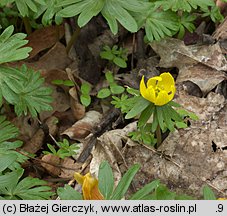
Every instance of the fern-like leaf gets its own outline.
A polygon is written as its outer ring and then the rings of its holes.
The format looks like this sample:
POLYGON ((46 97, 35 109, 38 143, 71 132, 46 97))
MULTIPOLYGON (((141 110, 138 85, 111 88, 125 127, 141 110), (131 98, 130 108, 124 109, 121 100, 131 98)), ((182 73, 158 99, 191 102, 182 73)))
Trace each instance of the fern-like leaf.
POLYGON ((45 0, 1 0, 0 6, 5 6, 7 4, 12 3, 10 4, 15 3, 17 7, 17 8, 21 15, 22 16, 24 17, 29 16, 29 11, 37 12, 38 10, 38 6, 41 5, 46 5, 45 0))
POLYGON ((196 18, 197 17, 186 12, 185 11, 179 19, 179 29, 178 38, 182 39, 185 33, 185 29, 186 29, 190 32, 192 33, 195 29, 195 24, 194 26, 193 22, 196 18))
POLYGON ((111 30, 115 35, 118 31, 118 26, 117 21, 124 27, 128 30, 132 32, 137 32, 138 28, 137 24, 131 13, 132 12, 140 12, 145 11, 150 3, 146 2, 143 0, 107 0, 109 1, 103 0, 64 0, 60 2, 57 6, 64 8, 56 15, 64 17, 70 17, 74 16, 79 15, 78 20, 78 25, 81 27, 85 25, 89 22, 91 18, 97 15, 101 12, 104 17, 107 21, 111 30))
POLYGON ((170 10, 177 12, 175 11, 183 10, 181 11, 191 12, 192 9, 196 9, 199 7, 203 8, 215 5, 213 0, 162 0, 155 2, 156 6, 157 7, 162 7, 163 10, 167 10, 172 9, 170 10))
POLYGON ((62 7, 57 5, 61 2, 63 1, 59 0, 46 0, 46 4, 47 5, 43 6, 43 11, 46 11, 43 14, 42 19, 42 23, 44 26, 49 25, 51 25, 52 22, 54 17, 55 17, 55 22, 56 24, 60 24, 62 21, 62 17, 60 17, 57 15, 56 15, 61 9, 62 11, 62 7))
POLYGON ((0 54, 1 52, 0 59, 0 64, 19 60, 24 59, 28 57, 28 53, 33 49, 29 47, 22 47, 29 42, 27 41, 29 40, 24 40, 26 36, 26 34, 21 33, 17 33, 13 35, 14 27, 11 25, 3 31, 3 32, 0 36, 0 54))
POLYGON ((52 189, 48 186, 45 186, 47 183, 44 181, 37 178, 26 177, 18 183, 13 191, 13 196, 16 196, 24 200, 43 200, 50 199, 50 195, 51 197, 54 193, 50 191, 52 189))
POLYGON ((40 77, 40 73, 36 72, 35 73, 32 69, 28 69, 24 64, 21 69, 9 68, 11 67, 0 66, 0 95, 6 99, 9 103, 14 105, 16 114, 19 116, 23 114, 23 112, 26 116, 29 111, 33 117, 37 116, 37 112, 38 113, 42 111, 47 111, 53 108, 49 105, 52 101, 51 95, 51 89, 43 86, 44 79, 40 77))
POLYGON ((68 6, 61 10, 58 15, 64 17, 70 17, 74 16, 79 15, 78 20, 78 25, 81 27, 87 24, 93 16, 96 16, 102 9, 104 5, 105 0, 89 0, 77 1, 79 0, 73 1, 67 1, 67 0, 59 3, 58 6, 68 6), (71 3, 73 3, 72 5, 68 5, 71 3))
POLYGON ((8 121, 7 122, 6 117, 2 116, 0 116, 0 164, 1 164, 5 165, 2 167, 2 170, 4 170, 3 168, 8 168, 12 170, 20 168, 20 164, 27 160, 27 157, 15 151, 17 148, 21 147, 23 143, 21 141, 17 141, 11 142, 8 140, 14 139, 18 136, 19 132, 17 128, 12 124, 8 121), (8 163, 6 163, 6 158, 8 159, 8 163))
POLYGON ((145 29, 146 35, 149 41, 157 40, 158 41, 163 38, 167 36, 171 36, 175 34, 179 29, 179 25, 178 16, 173 12, 169 10, 168 11, 164 11, 156 10, 155 7, 151 6, 147 11, 147 13, 141 14, 139 13, 134 15, 137 21, 139 26, 144 25, 145 29))
POLYGON ((50 199, 50 198, 54 193, 50 191, 52 189, 48 186, 45 186, 46 182, 37 178, 27 177, 19 181, 19 179, 24 171, 19 170, 19 172, 17 171, 12 172, 12 174, 18 174, 15 179, 15 177, 14 176, 14 181, 11 181, 11 184, 6 184, 0 185, 0 196, 6 199, 11 199, 16 200, 14 199, 33 200, 43 200, 50 199))

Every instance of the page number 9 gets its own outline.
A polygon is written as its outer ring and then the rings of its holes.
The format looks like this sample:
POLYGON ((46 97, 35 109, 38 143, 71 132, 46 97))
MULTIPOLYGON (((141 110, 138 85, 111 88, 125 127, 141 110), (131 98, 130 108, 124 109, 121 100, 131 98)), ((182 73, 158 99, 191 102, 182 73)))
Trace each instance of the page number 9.
POLYGON ((218 210, 215 212, 223 212, 223 204, 218 204, 218 210))

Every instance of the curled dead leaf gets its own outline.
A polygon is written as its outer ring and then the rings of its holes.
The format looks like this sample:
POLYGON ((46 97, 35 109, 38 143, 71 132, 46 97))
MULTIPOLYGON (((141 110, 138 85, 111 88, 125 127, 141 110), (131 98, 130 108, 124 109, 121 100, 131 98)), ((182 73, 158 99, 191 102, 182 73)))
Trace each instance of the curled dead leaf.
POLYGON ((184 42, 180 40, 172 38, 168 38, 158 42, 153 42, 150 44, 152 48, 161 58, 159 66, 167 68, 174 67, 181 69, 187 67, 191 67, 192 65, 200 63, 207 66, 212 68, 218 71, 227 71, 227 61, 225 57, 222 53, 221 49, 218 43, 211 45, 195 45, 185 46, 184 42))
POLYGON ((122 163, 127 166, 127 164, 125 164, 125 159, 123 155, 124 153, 124 146, 127 146, 128 141, 126 140, 130 140, 127 136, 128 133, 134 131, 136 128, 136 122, 133 122, 122 129, 118 129, 109 131, 104 133, 103 135, 98 138, 96 145, 92 152, 93 157, 91 162, 90 165, 90 172, 96 176, 97 178, 98 176, 98 169, 100 164, 105 160, 109 161, 113 171, 115 180, 115 185, 117 185, 120 180, 122 176, 122 173, 120 168, 118 164, 122 164, 122 163))
POLYGON ((70 97, 71 95, 70 100, 70 102, 71 108, 73 112, 73 114, 76 120, 78 120, 84 117, 85 113, 85 108, 79 101, 76 87, 74 87, 69 90, 70 97))
MULTIPOLYGON (((25 143, 22 148, 25 151, 33 154, 37 152, 41 148, 44 143, 45 134, 44 130, 46 129, 39 128, 30 140, 25 143)), ((52 136, 55 136, 58 130, 58 125, 57 127, 58 119, 56 117, 52 116, 46 120, 45 124, 48 126, 49 132, 52 136)))
POLYGON ((40 114, 40 120, 43 121, 54 114, 56 112, 64 112, 70 108, 70 101, 68 96, 66 92, 61 88, 60 87, 49 84, 45 84, 52 89, 52 93, 53 103, 52 101, 51 106, 54 108, 50 111, 45 111, 41 113, 40 114))
POLYGON ((38 54, 38 53, 51 47, 63 37, 64 33, 64 26, 62 25, 60 26, 48 26, 43 28, 37 29, 31 34, 27 37, 28 41, 29 41, 27 45, 28 47, 32 47, 32 51, 29 54, 29 58, 32 58, 38 54), (56 36, 59 35, 59 38, 56 36))
POLYGON ((66 135, 70 137, 70 139, 76 140, 80 140, 84 138, 89 134, 91 133, 93 127, 97 125, 98 125, 101 120, 102 116, 99 112, 95 111, 88 111, 83 118, 78 121, 73 125, 65 131, 62 134, 66 135))
POLYGON ((182 83, 180 82, 190 81, 196 84, 201 90, 203 94, 204 95, 205 95, 213 89, 220 83, 224 80, 226 80, 227 77, 225 73, 206 66, 200 63, 195 65, 194 65, 183 68, 180 70, 177 78, 176 83, 182 83))
POLYGON ((79 172, 81 168, 81 164, 80 163, 76 163, 72 158, 67 157, 63 159, 61 163, 62 169, 61 168, 61 173, 59 175, 60 178, 69 178, 73 179, 73 176, 75 172, 79 172), (69 169, 64 169, 64 167, 68 168, 69 169))
POLYGON ((60 175, 61 171, 60 167, 59 166, 61 162, 61 160, 58 156, 50 154, 46 155, 45 154, 42 158, 42 162, 43 161, 46 163, 41 163, 41 164, 47 171, 49 173, 54 176, 56 176, 60 175))
POLYGON ((40 70, 43 72, 55 69, 60 69, 64 70, 71 62, 71 60, 67 55, 65 48, 65 46, 59 42, 57 42, 48 52, 41 57, 40 57, 38 61, 29 63, 26 63, 27 66, 32 68, 36 70, 40 70))

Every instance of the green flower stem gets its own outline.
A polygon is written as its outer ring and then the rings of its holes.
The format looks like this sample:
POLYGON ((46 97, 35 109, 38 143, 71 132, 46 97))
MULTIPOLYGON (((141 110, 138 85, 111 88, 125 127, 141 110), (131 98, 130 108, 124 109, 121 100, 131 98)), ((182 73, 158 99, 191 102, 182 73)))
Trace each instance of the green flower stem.
POLYGON ((32 30, 28 17, 23 17, 23 19, 22 17, 23 21, 26 33, 28 34, 26 35, 30 35, 32 32, 32 30))
POLYGON ((161 145, 162 141, 161 130, 159 124, 158 125, 155 132, 156 132, 157 144, 157 148, 161 145))
POLYGON ((77 39, 80 33, 81 28, 77 25, 76 28, 76 30, 74 31, 72 36, 70 40, 69 41, 69 42, 66 47, 66 49, 67 55, 71 49, 71 48, 77 39))

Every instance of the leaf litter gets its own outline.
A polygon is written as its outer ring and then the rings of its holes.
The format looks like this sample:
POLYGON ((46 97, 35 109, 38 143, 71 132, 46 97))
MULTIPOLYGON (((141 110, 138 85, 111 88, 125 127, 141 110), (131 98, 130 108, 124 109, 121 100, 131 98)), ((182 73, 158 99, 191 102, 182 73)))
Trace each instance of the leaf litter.
MULTIPOLYGON (((87 109, 79 102, 81 80, 84 79, 93 84, 95 89, 101 75, 102 68, 108 68, 107 63, 102 61, 97 53, 101 51, 101 46, 105 44, 113 45, 121 41, 119 37, 110 35, 105 29, 94 31, 92 37, 88 38, 94 27, 90 24, 83 30, 84 32, 75 48, 76 52, 69 57, 66 52, 65 45, 56 41, 54 28, 47 28, 41 31, 36 31, 30 37, 30 43, 34 49, 30 59, 10 65, 17 66, 25 63, 30 67, 40 71, 42 75, 46 80, 46 84, 53 89, 53 111, 40 113, 40 122, 30 122, 28 117, 23 118, 15 117, 13 121, 20 129, 21 138, 25 143, 22 148, 28 152, 37 154, 36 159, 45 170, 45 177, 56 177, 71 180, 75 171, 80 172, 86 170, 97 176, 99 164, 104 160, 108 160, 114 172, 115 184, 119 181, 125 171, 136 162, 142 165, 140 170, 133 181, 134 188, 140 188, 154 179, 159 179, 174 191, 191 195, 201 198, 201 189, 204 184, 208 184, 221 196, 227 196, 227 147, 226 114, 227 108, 225 95, 218 94, 216 90, 226 82, 227 61, 225 56, 226 52, 226 19, 216 30, 212 37, 218 42, 211 44, 197 44, 186 46, 181 40, 168 38, 158 42, 154 42, 149 45, 154 52, 143 61, 154 59, 144 69, 142 63, 128 73, 124 81, 124 74, 118 74, 122 83, 137 85, 139 71, 152 67, 156 70, 178 70, 176 74, 177 92, 174 100, 179 103, 187 110, 193 112, 199 117, 199 121, 189 121, 190 127, 176 131, 168 135, 161 145, 157 150, 151 147, 134 142, 128 137, 128 133, 136 130, 136 122, 129 123, 125 122, 117 129, 113 129, 112 125, 117 119, 118 114, 111 120, 106 117, 96 100, 87 109), (61 139, 65 137, 72 143, 74 139, 80 141, 80 154, 62 159, 53 155, 44 155, 40 152, 46 149, 48 142, 55 143, 53 139, 61 139), (80 81, 76 80, 75 86, 70 88, 65 86, 56 86, 51 82, 56 79, 72 80, 67 72, 69 67, 74 77, 79 77, 80 81), (193 82, 192 88, 198 88, 201 93, 199 97, 192 94, 187 87, 187 82, 193 82), (90 151, 82 163, 81 154, 89 147, 90 151), (108 121, 101 131, 96 131, 105 119, 108 121), (38 44, 36 43, 37 35, 41 37, 38 44), (155 55, 160 57, 158 64, 155 55), (102 36, 99 31, 104 31, 102 36), (47 131, 43 125, 47 125, 47 131)), ((124 31, 120 32, 121 38, 126 38, 127 44, 130 48, 127 36, 124 31)), ((60 38, 64 36, 63 27, 60 28, 60 38)), ((152 76, 148 70, 147 75, 152 76)))

